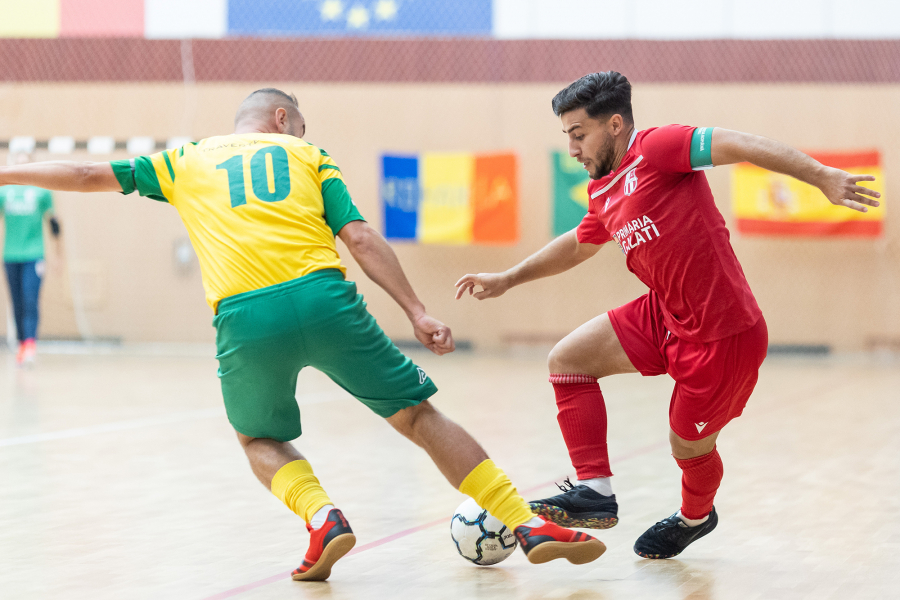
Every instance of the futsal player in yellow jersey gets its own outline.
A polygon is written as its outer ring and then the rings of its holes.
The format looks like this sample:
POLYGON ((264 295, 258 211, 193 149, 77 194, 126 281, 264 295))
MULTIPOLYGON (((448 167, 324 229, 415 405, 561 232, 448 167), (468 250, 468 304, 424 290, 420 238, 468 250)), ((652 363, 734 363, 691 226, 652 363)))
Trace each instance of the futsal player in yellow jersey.
POLYGON ((47 162, 0 169, 0 185, 32 185, 62 191, 138 191, 140 195, 171 204, 179 212, 200 261, 207 301, 215 314, 219 371, 227 414, 257 478, 307 523, 311 541, 302 565, 292 573, 295 580, 325 580, 335 562, 352 548, 356 539, 344 515, 333 504, 303 456, 289 442, 302 434, 295 394, 298 372, 308 365, 320 370, 428 453, 449 482, 512 529, 531 563, 540 563, 561 557, 577 564, 593 561, 605 551, 603 543, 585 534, 565 529, 536 517, 502 471, 489 458, 477 442, 458 425, 446 418, 427 400, 438 390, 425 373, 397 349, 371 316, 352 282, 346 281, 334 238, 340 236, 367 276, 389 293, 408 315, 417 339, 439 356, 455 349, 450 329, 426 313, 387 242, 365 222, 351 200, 340 171, 326 152, 304 141, 305 123, 293 96, 269 87, 252 93, 237 110, 234 134, 207 139, 155 155, 108 163, 47 162))

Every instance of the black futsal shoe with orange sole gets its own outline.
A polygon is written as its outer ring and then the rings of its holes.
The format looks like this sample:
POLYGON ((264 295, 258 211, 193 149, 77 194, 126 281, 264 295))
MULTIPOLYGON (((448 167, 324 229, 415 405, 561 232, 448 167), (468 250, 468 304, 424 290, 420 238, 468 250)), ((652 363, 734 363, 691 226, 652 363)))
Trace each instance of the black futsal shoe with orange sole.
POLYGON ((330 576, 332 567, 334 563, 348 553, 355 545, 356 539, 345 517, 339 509, 335 508, 329 511, 325 522, 321 527, 314 529, 307 523, 307 528, 310 533, 310 543, 308 551, 301 566, 292 572, 292 579, 298 581, 324 581, 330 576))
POLYGON ((531 527, 524 525, 517 527, 514 532, 515 536, 530 562, 534 564, 541 564, 555 559, 564 558, 573 564, 583 564, 591 562, 600 557, 606 550, 606 546, 600 541, 587 534, 563 528, 551 522, 545 522, 541 527, 531 527))
POLYGON ((573 527, 593 529, 607 529, 616 525, 618 521, 617 515, 618 507, 615 495, 605 496, 584 485, 575 485, 567 478, 562 485, 556 484, 563 493, 553 497, 529 502, 532 512, 545 519, 563 527, 573 527))
POLYGON ((634 552, 643 558, 656 559, 672 558, 680 554, 690 544, 711 532, 716 526, 718 522, 718 517, 714 506, 707 521, 692 528, 683 522, 677 513, 655 524, 639 537, 634 546, 634 552))

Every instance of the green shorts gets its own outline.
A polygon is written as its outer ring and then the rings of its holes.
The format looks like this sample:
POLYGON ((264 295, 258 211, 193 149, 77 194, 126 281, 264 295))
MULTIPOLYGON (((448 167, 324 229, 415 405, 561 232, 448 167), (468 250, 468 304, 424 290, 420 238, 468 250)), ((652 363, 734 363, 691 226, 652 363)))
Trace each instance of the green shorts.
POLYGON ((405 408, 416 405, 435 394, 437 389, 425 372, 399 351, 366 309, 366 305, 353 282, 346 281, 340 269, 325 269, 291 281, 225 298, 221 301, 215 319, 218 371, 229 421, 238 432, 251 437, 289 441, 301 435, 300 411, 295 397, 298 374, 306 365, 318 369, 380 416, 386 418, 405 408))

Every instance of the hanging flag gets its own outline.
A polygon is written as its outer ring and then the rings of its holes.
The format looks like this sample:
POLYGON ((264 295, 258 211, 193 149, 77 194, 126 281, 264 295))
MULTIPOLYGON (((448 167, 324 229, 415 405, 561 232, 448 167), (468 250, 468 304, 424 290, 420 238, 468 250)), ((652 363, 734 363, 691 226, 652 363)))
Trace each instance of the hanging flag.
POLYGON ((233 36, 321 37, 366 36, 490 36, 493 28, 493 0, 416 0, 412 1, 396 0, 291 0, 227 0, 228 33, 233 36))
POLYGON ((424 243, 469 244, 472 240, 472 212, 471 191, 474 172, 474 157, 470 154, 424 154, 422 164, 422 185, 421 228, 419 232, 419 240, 424 243))
POLYGON ((510 244, 518 241, 518 204, 517 159, 513 154, 477 155, 466 153, 426 153, 420 156, 383 155, 381 195, 384 207, 384 234, 390 239, 419 241, 423 243, 460 245, 469 244, 510 244))
MULTIPOLYGON (((787 176, 771 172, 747 163, 740 163, 733 168, 732 179, 733 206, 738 232, 748 235, 815 236, 844 236, 873 237, 882 235, 885 210, 883 197, 879 208, 869 207, 868 212, 864 213, 832 205, 817 188, 787 176)), ((885 187, 878 151, 859 152, 811 153, 811 156, 823 164, 844 170, 853 174, 870 174, 877 179, 873 182, 861 182, 864 187, 883 193, 885 187)))
POLYGON ((382 197, 384 210, 385 237, 399 239, 416 239, 417 218, 420 198, 418 157, 414 156, 384 156, 382 162, 382 197))
POLYGON ((553 180, 553 236, 559 236, 577 227, 588 211, 588 194, 587 187, 590 180, 588 173, 576 160, 563 151, 551 151, 551 157, 553 180))
POLYGON ((475 161, 473 195, 473 221, 472 225, 473 241, 478 244, 504 244, 515 243, 518 239, 518 196, 516 155, 511 154, 476 156, 475 161))

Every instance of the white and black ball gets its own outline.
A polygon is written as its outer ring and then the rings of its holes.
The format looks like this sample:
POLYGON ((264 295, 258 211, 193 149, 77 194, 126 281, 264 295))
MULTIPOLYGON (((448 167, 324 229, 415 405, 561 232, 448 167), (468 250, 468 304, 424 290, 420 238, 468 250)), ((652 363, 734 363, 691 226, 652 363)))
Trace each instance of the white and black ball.
POLYGON ((517 542, 513 532, 487 511, 482 508, 470 497, 457 508, 450 525, 451 537, 460 555, 474 564, 485 566, 499 563, 511 555, 517 547, 517 542))

